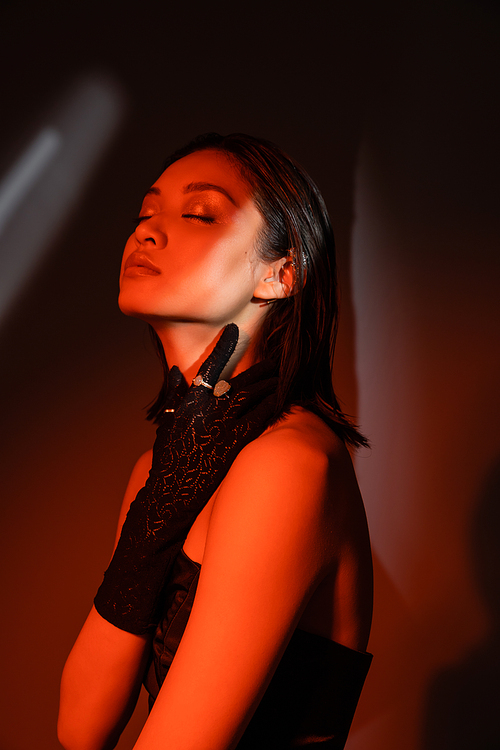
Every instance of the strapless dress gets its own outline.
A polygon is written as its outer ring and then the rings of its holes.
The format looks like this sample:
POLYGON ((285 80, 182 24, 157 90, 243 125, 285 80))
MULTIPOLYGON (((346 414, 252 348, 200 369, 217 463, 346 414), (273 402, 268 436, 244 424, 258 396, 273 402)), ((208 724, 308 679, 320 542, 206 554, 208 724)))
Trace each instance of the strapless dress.
MULTIPOLYGON (((340 750, 344 747, 359 698, 372 658, 371 654, 354 650, 321 636, 296 628, 272 679, 247 728, 237 746, 237 750, 287 750, 304 747, 340 750)), ((170 580, 164 593, 163 616, 154 635, 152 658, 144 683, 149 695, 149 703, 151 708, 171 664, 187 623, 195 596, 201 566, 181 551, 176 559, 170 580)))

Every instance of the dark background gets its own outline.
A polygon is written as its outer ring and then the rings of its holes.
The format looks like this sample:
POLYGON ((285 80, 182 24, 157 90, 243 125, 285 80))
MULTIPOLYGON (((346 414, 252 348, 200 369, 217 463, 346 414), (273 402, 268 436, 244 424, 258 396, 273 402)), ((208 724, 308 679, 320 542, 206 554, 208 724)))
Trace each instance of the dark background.
MULTIPOLYGON (((3 687, 0 750, 57 749, 55 734, 58 682, 64 661, 90 606, 110 553, 121 496, 134 461, 150 444, 153 435, 142 410, 158 389, 161 374, 141 323, 121 316, 116 307, 117 279, 121 251, 144 192, 161 170, 163 157, 198 133, 243 131, 275 141, 305 166, 322 189, 336 230, 343 298, 335 381, 348 413, 356 414, 374 447, 356 460, 370 523, 376 564, 376 606, 371 651, 376 654, 348 747, 363 750, 480 750, 500 746, 497 717, 500 657, 498 645, 498 463, 500 456, 498 383, 500 374, 498 204, 498 12, 491 2, 331 3, 314 1, 298 6, 278 2, 98 3, 3 2, 0 19, 1 93, 0 180, 81 79, 103 81, 119 103, 117 127, 80 192, 77 202, 44 245, 44 254, 0 321, 2 484, 3 687)), ((37 221, 22 204, 12 216, 6 253, 16 253, 17 228, 37 221)), ((132 748, 134 726, 118 747, 132 748)))

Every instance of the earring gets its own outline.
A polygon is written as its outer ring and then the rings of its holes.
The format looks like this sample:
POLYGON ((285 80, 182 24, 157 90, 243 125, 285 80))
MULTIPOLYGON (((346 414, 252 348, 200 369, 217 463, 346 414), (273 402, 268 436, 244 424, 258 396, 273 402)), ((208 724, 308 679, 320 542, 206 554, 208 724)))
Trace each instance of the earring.
POLYGON ((295 248, 290 248, 289 253, 291 263, 294 270, 297 271, 297 261, 300 262, 303 269, 307 269, 307 258, 305 254, 302 250, 300 250, 297 258, 297 252, 295 248))

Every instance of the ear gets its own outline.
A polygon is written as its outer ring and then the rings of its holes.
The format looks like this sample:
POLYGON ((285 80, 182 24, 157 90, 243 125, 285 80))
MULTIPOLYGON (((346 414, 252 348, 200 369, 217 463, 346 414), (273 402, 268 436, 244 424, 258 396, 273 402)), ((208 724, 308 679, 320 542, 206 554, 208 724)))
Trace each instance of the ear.
POLYGON ((292 296, 296 293, 296 272, 293 257, 288 255, 265 266, 264 272, 254 292, 254 298, 265 300, 269 302, 274 300, 286 298, 292 296))

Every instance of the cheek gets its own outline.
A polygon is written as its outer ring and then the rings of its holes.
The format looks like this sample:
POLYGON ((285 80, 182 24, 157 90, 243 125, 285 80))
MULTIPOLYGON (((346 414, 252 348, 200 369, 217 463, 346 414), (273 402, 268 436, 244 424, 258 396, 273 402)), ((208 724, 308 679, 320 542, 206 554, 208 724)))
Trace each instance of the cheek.
POLYGON ((237 288, 245 295, 253 284, 254 274, 254 267, 252 254, 247 243, 229 240, 220 244, 215 253, 211 253, 204 264, 203 271, 206 279, 211 286, 223 283, 237 288))
POLYGON ((217 244, 217 250, 213 257, 213 262, 218 266, 221 271, 225 269, 227 272, 240 274, 246 276, 252 274, 259 261, 256 250, 256 242, 255 233, 252 227, 243 226, 239 228, 238 233, 228 233, 227 237, 222 237, 217 244))
POLYGON ((170 253, 167 245, 165 257, 172 274, 183 273, 207 284, 211 284, 229 276, 239 275, 243 277, 249 272, 250 264, 251 246, 245 236, 235 236, 234 232, 221 232, 217 238, 211 233, 204 236, 188 236, 177 242, 172 241, 170 245, 170 253))

